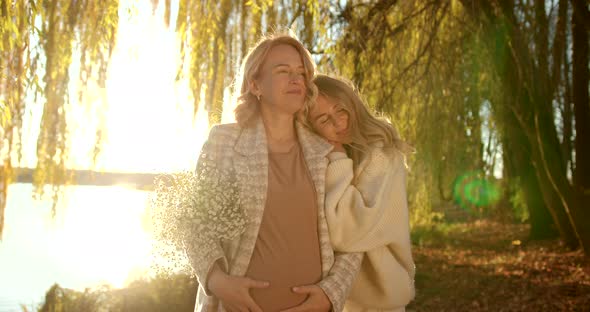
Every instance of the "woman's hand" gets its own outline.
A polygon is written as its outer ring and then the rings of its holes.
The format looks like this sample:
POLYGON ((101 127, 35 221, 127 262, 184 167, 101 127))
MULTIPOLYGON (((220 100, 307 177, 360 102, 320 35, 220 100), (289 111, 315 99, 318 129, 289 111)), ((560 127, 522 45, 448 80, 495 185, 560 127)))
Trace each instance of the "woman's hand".
POLYGON ((300 294, 306 294, 307 298, 304 302, 299 305, 281 312, 325 312, 330 311, 332 307, 331 302, 327 296, 324 292, 319 286, 315 285, 309 285, 305 286, 301 286, 292 288, 294 292, 300 294))
POLYGON ((259 281, 244 277, 231 276, 222 271, 216 263, 211 273, 208 282, 208 288, 213 295, 220 300, 226 310, 230 312, 263 312, 262 310, 251 297, 249 291, 250 288, 267 288, 270 283, 263 281, 259 281))

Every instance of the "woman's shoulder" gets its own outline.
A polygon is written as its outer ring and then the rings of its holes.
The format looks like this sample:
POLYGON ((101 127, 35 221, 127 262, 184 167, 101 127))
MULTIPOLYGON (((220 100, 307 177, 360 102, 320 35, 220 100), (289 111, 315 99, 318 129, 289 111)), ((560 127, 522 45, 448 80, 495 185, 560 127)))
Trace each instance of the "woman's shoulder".
POLYGON ((241 129, 237 123, 227 123, 225 124, 219 124, 215 125, 210 129, 209 133, 208 140, 218 143, 228 143, 234 141, 238 136, 241 130, 241 129))
POLYGON ((226 123, 224 124, 217 124, 213 126, 210 130, 210 136, 212 135, 221 136, 225 135, 226 136, 239 133, 241 129, 239 125, 236 123, 226 123))
POLYGON ((212 165, 220 166, 225 168, 231 164, 232 155, 233 155, 232 151, 235 145, 235 143, 240 132, 240 127, 236 124, 219 124, 214 126, 210 129, 208 137, 201 149, 199 159, 200 166, 206 167, 212 165))
POLYGON ((389 171, 392 170, 396 171, 401 167, 405 167, 405 155, 395 147, 386 147, 379 141, 378 144, 374 144, 371 146, 370 157, 370 167, 376 170, 385 170, 389 171))
POLYGON ((238 137, 240 132, 240 127, 236 124, 219 124, 215 125, 210 129, 208 137, 203 146, 201 152, 201 157, 205 157, 205 156, 216 159, 220 157, 230 155, 229 151, 233 148, 238 137))

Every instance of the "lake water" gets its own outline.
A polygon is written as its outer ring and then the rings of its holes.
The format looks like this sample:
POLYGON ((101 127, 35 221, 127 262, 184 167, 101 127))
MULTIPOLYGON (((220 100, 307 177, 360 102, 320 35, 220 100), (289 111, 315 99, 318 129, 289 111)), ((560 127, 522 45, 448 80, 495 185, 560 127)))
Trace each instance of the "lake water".
POLYGON ((116 287, 122 287, 127 282, 143 275, 150 262, 150 239, 142 224, 149 193, 124 186, 99 187, 95 186, 67 186, 55 217, 51 218, 51 200, 33 200, 31 184, 11 184, 9 188, 8 201, 5 213, 5 226, 2 243, 0 241, 0 312, 11 311, 21 311, 20 304, 24 304, 30 307, 42 302, 45 293, 53 283, 59 283, 63 287, 80 290, 107 282, 116 287))

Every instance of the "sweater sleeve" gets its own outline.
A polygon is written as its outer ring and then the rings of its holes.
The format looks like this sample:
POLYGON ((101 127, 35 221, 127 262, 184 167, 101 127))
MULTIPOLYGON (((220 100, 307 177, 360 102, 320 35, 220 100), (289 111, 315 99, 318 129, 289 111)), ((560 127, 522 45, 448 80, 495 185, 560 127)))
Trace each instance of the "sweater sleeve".
POLYGON ((407 224, 407 205, 405 201, 405 170, 401 155, 396 154, 390 155, 385 154, 381 149, 375 149, 367 159, 368 163, 357 178, 356 185, 352 184, 354 173, 351 159, 340 157, 330 157, 331 161, 328 166, 326 176, 326 214, 331 241, 336 251, 351 252, 362 252, 389 244, 398 237, 405 237, 410 230, 407 224))
MULTIPOLYGON (((199 284, 204 290, 206 295, 210 296, 211 294, 208 289, 208 277, 212 269, 215 262, 219 260, 219 264, 222 270, 228 272, 228 262, 224 254, 219 241, 215 241, 204 246, 199 238, 207 236, 207 233, 201 233, 200 226, 194 225, 191 234, 184 242, 190 264, 195 273, 199 284)), ((216 162, 219 155, 217 147, 219 143, 223 139, 223 135, 218 135, 218 126, 211 128, 208 139, 202 147, 197 165, 196 172, 203 172, 199 169, 208 161, 216 162)))

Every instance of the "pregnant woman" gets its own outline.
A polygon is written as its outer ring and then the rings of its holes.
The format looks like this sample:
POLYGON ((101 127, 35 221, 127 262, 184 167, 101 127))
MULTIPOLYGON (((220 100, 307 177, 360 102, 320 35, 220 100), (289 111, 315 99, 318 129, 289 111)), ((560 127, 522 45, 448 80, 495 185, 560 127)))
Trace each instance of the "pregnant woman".
MULTIPOLYGON (((239 88, 236 124, 217 125, 212 129, 201 153, 197 168, 203 181, 216 181, 215 172, 234 172, 239 201, 236 207, 226 207, 230 211, 241 210, 246 217, 245 228, 240 236, 233 239, 220 239, 213 234, 224 225, 195 224, 193 232, 186 238, 187 253, 200 284, 195 311, 234 311, 271 312, 293 309, 297 311, 341 311, 351 285, 360 267, 362 253, 335 253, 330 243, 324 209, 324 192, 326 165, 326 156, 332 149, 331 145, 298 122, 294 116, 316 95, 312 80, 316 70, 310 54, 296 38, 280 34, 263 38, 246 56, 237 80, 239 88)), ((219 196, 224 197, 220 189, 219 196)))

